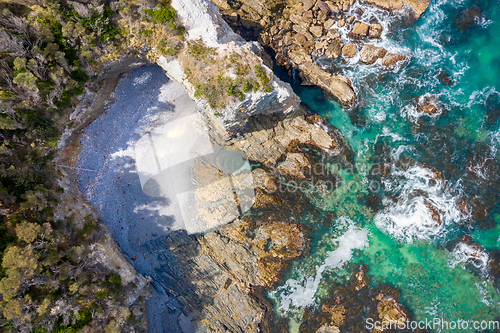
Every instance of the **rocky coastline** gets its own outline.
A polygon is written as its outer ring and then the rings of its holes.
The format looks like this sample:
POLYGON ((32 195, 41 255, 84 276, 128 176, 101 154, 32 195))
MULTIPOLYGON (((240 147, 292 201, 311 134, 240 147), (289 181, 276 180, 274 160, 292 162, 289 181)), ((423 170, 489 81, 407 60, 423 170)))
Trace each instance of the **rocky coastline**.
MULTIPOLYGON (((289 217, 298 216, 306 208, 318 215, 318 219, 327 218, 324 212, 317 211, 299 191, 282 193, 275 190, 280 179, 303 179, 308 177, 302 172, 312 166, 314 159, 304 148, 315 150, 330 159, 344 161, 349 158, 350 150, 343 138, 320 117, 309 115, 289 85, 283 82, 272 73, 262 47, 254 42, 246 42, 232 31, 214 5, 207 1, 196 0, 182 2, 174 0, 171 5, 176 9, 190 39, 202 39, 207 46, 216 48, 217 52, 236 53, 255 58, 270 78, 273 89, 268 92, 249 92, 239 101, 232 102, 225 108, 217 109, 195 96, 195 89, 178 60, 161 56, 156 59, 157 64, 164 69, 168 76, 183 86, 191 97, 197 102, 213 140, 242 151, 248 159, 260 165, 251 172, 257 185, 254 209, 260 212, 259 216, 251 214, 205 234, 190 235, 185 232, 174 232, 145 245, 159 253, 157 259, 161 268, 151 276, 154 285, 158 285, 181 304, 181 312, 175 312, 177 323, 171 323, 169 330, 187 332, 204 329, 215 332, 231 332, 288 331, 287 324, 273 326, 273 310, 262 292, 276 285, 290 262, 308 254, 308 229, 289 217), (198 29, 200 17, 206 26, 203 32, 198 29)), ((308 1, 288 6, 278 3, 243 2, 236 11, 229 3, 214 1, 231 23, 238 27, 244 17, 252 28, 261 26, 260 42, 275 51, 278 64, 289 70, 296 69, 303 82, 318 86, 346 107, 354 105, 356 98, 356 89, 347 77, 339 73, 333 75, 316 64, 318 57, 341 61, 347 60, 358 54, 364 64, 373 64, 380 58, 382 66, 391 66, 406 59, 406 55, 390 54, 384 49, 363 42, 381 37, 381 24, 360 22, 354 16, 344 17, 354 2, 319 2, 308 1), (272 24, 270 18, 273 8, 282 8, 283 18, 272 24), (342 39, 336 27, 352 27, 347 39, 342 39)), ((78 120, 79 126, 67 130, 61 143, 62 161, 70 162, 78 151, 73 144, 80 130, 104 111, 120 74, 152 61, 143 56, 134 55, 110 66, 107 74, 101 77, 107 89, 84 101, 71 117, 78 120)), ((322 315, 303 327, 303 332, 339 332, 349 304, 338 300, 337 304, 321 304, 322 315)), ((398 301, 397 291, 368 291, 366 298, 372 298, 373 311, 381 318, 397 319, 411 316, 398 301)), ((365 270, 353 273, 351 291, 367 290, 365 270)), ((395 2, 389 5, 376 4, 385 9, 396 10, 403 8, 403 3, 395 2)), ((415 18, 423 12, 423 4, 404 3, 415 8, 415 18)), ((160 325, 152 330, 166 330, 160 325)))

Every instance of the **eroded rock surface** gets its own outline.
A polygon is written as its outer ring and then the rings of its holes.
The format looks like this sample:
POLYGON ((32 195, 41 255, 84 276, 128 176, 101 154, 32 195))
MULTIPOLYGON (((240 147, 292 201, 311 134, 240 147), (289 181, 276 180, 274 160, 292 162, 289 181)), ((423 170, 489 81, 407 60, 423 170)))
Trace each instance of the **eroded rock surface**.
POLYGON ((362 48, 360 52, 360 57, 362 62, 366 64, 371 64, 375 63, 378 59, 382 58, 386 55, 387 51, 383 48, 374 46, 373 45, 365 44, 362 48))

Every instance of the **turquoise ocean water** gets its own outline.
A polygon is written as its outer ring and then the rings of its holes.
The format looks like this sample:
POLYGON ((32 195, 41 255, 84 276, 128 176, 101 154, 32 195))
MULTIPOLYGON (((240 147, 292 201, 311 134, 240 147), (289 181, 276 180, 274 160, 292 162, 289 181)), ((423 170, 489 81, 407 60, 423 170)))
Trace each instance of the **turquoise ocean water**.
POLYGON ((357 88, 358 103, 353 109, 344 109, 314 88, 295 86, 295 90, 311 111, 327 118, 345 137, 354 154, 354 171, 344 170, 334 171, 342 183, 333 192, 311 197, 316 206, 336 214, 332 226, 316 223, 305 214, 302 220, 313 229, 310 255, 294 263, 283 284, 268 296, 275 303, 277 315, 289 319, 291 331, 297 331, 304 308, 317 306, 322 298, 328 297, 328 287, 333 283, 341 283, 350 276, 349 267, 361 263, 367 264, 373 287, 385 283, 397 287, 401 293, 401 301, 413 314, 416 320, 439 318, 446 320, 500 320, 500 295, 496 283, 487 268, 491 255, 500 245, 500 213, 498 201, 500 141, 500 1, 432 1, 428 9, 414 24, 409 23, 404 15, 392 17, 374 9, 364 11, 365 18, 375 17, 384 22, 384 39, 376 43, 392 52, 411 55, 410 59, 398 68, 387 70, 378 65, 348 64, 334 63, 336 67, 350 78, 357 88), (432 117, 422 114, 415 106, 427 97, 438 106, 440 115, 432 117), (472 264, 470 248, 456 244, 463 235, 485 248, 472 264), (383 178, 373 174, 374 166, 387 165, 391 174, 383 178), (440 217, 439 223, 433 220, 426 203, 430 203, 440 217), (432 170, 442 173, 436 178, 432 170))

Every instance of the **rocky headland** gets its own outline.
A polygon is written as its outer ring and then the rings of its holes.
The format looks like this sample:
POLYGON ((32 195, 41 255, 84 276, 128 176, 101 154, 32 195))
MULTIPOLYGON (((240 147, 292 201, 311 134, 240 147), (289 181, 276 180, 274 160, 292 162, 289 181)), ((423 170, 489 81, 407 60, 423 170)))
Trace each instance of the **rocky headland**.
POLYGON ((363 7, 373 5, 389 11, 407 11, 407 15, 416 19, 424 12, 430 1, 369 1, 365 3, 353 1, 311 1, 284 3, 247 1, 227 2, 223 0, 213 1, 219 8, 228 22, 236 31, 260 41, 262 45, 274 51, 277 63, 281 66, 292 76, 295 69, 304 83, 319 86, 344 106, 352 106, 356 100, 356 89, 349 78, 336 71, 325 70, 317 60, 328 61, 334 69, 336 63, 347 63, 356 66, 357 61, 352 60, 357 57, 363 64, 374 65, 380 58, 380 64, 388 69, 406 60, 410 55, 389 53, 386 49, 372 45, 383 37, 383 27, 376 17, 366 17, 363 7))
MULTIPOLYGON (((154 61, 195 100, 213 140, 219 143, 242 151, 249 160, 259 165, 251 171, 255 185, 255 203, 250 214, 207 233, 191 235, 184 231, 175 231, 140 246, 155 254, 156 268, 151 274, 153 289, 175 299, 177 303, 161 314, 173 319, 167 325, 164 320, 149 322, 153 331, 189 332, 194 331, 230 332, 289 331, 286 324, 275 326, 272 305, 265 299, 264 292, 278 283, 290 262, 308 254, 308 230, 296 220, 305 209, 317 215, 318 220, 328 220, 328 214, 317 210, 300 191, 276 191, 281 179, 308 180, 307 171, 317 159, 311 151, 334 161, 347 162, 350 158, 350 149, 339 133, 320 117, 309 115, 290 86, 279 79, 271 70, 272 63, 259 42, 247 42, 233 31, 213 4, 205 0, 174 1, 170 3, 177 12, 179 20, 186 29, 187 43, 179 55, 172 57, 151 49, 145 54, 138 52, 109 65, 100 79, 105 89, 84 100, 71 116, 79 125, 68 129, 61 144, 64 161, 75 160, 74 140, 82 128, 99 116, 112 101, 112 94, 120 73, 154 61), (219 83, 239 76, 241 63, 251 64, 243 71, 250 88, 242 88, 222 102, 210 99, 211 87, 202 86, 200 82, 212 80, 211 73, 218 73, 222 62, 227 61, 228 79, 218 76, 219 83)), ((290 5, 267 2, 241 2, 235 7, 227 2, 214 1, 224 14, 227 21, 237 29, 244 23, 251 28, 260 27, 260 41, 275 52, 277 63, 289 71, 296 69, 304 82, 318 86, 346 107, 355 105, 356 90, 349 78, 339 73, 332 74, 317 64, 318 58, 344 62, 359 55, 361 62, 371 65, 380 59, 381 65, 388 67, 405 60, 407 56, 388 53, 385 49, 371 45, 369 40, 381 38, 382 26, 376 22, 360 22, 355 14, 346 16, 354 2, 307 1, 290 5), (339 29, 349 30, 348 35, 340 34, 339 29), (279 20, 272 20, 271 15, 277 13, 279 20)), ((351 302, 339 297, 336 304, 322 304, 322 315, 312 320, 313 314, 304 315, 314 324, 304 326, 304 332, 339 332, 351 302)), ((398 300, 399 295, 394 290, 366 291, 365 298, 371 299, 372 311, 380 317, 396 320, 410 316, 398 300)), ((368 289, 364 270, 353 274, 349 293, 363 292, 368 289)), ((376 3, 383 8, 397 11, 403 8, 403 1, 389 4, 376 3)), ((404 3, 414 8, 416 18, 426 9, 423 3, 404 3)), ((137 259, 127 258, 133 266, 137 259)))

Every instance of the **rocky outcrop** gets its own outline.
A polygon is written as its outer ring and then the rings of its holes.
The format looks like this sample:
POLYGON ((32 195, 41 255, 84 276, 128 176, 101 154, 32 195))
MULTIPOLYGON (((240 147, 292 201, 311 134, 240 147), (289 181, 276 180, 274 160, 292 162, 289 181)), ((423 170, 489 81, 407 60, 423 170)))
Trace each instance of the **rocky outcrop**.
POLYGON ((403 306, 399 300, 400 295, 398 290, 387 285, 380 285, 376 288, 371 287, 369 282, 370 278, 367 274, 368 270, 366 266, 360 266, 353 271, 349 280, 343 285, 332 285, 328 293, 329 297, 325 297, 320 303, 317 309, 305 309, 302 323, 299 330, 302 333, 351 332, 362 332, 365 328, 365 318, 373 318, 374 321, 387 322, 387 326, 373 329, 373 332, 389 332, 387 327, 390 322, 393 326, 397 324, 398 320, 411 320, 411 317, 407 309, 403 306))
POLYGON ((352 105, 356 99, 356 96, 354 90, 350 81, 341 75, 334 76, 324 71, 317 65, 313 63, 310 55, 306 53, 304 49, 299 49, 295 50, 289 50, 288 55, 296 66, 302 79, 307 82, 319 86, 338 100, 341 105, 352 105))
POLYGON ((373 46, 374 45, 365 44, 362 48, 360 52, 360 57, 362 62, 366 64, 373 64, 377 60, 384 57, 385 56, 387 52, 384 48, 373 46))
POLYGON ((249 159, 254 161, 258 161, 269 167, 274 167, 280 158, 294 142, 302 144, 309 144, 324 150, 330 154, 335 156, 340 154, 342 150, 340 139, 337 135, 326 130, 326 125, 322 119, 317 117, 305 117, 305 110, 300 110, 295 117, 286 118, 280 121, 276 121, 267 117, 261 117, 253 120, 252 125, 253 131, 243 134, 239 139, 234 141, 232 147, 244 151, 249 159))
POLYGON ((307 240, 301 227, 295 224, 273 220, 262 222, 248 217, 203 235, 189 235, 184 232, 177 232, 156 240, 150 246, 155 248, 160 266, 153 279, 170 294, 176 297, 183 306, 185 316, 195 330, 206 330, 216 332, 260 332, 259 325, 265 315, 265 309, 262 303, 252 295, 253 289, 259 286, 269 286, 275 283, 281 270, 286 266, 286 262, 303 254, 307 249, 307 240))
MULTIPOLYGON (((162 56, 156 62, 167 72, 168 76, 184 86, 192 99, 196 100, 215 139, 223 143, 235 136, 242 131, 249 117, 261 114, 266 115, 277 115, 282 116, 290 113, 298 107, 299 99, 292 90, 289 84, 283 82, 267 67, 259 56, 265 53, 260 45, 254 42, 245 42, 240 36, 236 35, 222 18, 216 7, 208 1, 183 1, 173 0, 172 5, 176 10, 181 21, 185 26, 189 39, 194 40, 202 39, 206 46, 214 48, 219 55, 226 55, 239 54, 242 59, 249 59, 261 67, 263 72, 269 79, 270 90, 266 91, 256 91, 250 90, 242 95, 240 99, 235 99, 222 109, 215 109, 203 100, 195 97, 195 88, 188 79, 180 62, 176 60, 169 60, 162 56)), ((207 66, 204 71, 216 70, 207 66)))
POLYGON ((368 3, 375 5, 380 8, 391 11, 396 10, 401 10, 403 7, 403 5, 408 5, 413 9, 413 13, 415 18, 419 18, 423 14, 427 8, 431 0, 363 0, 368 3))
POLYGON ((284 161, 278 164, 277 170, 283 175, 300 179, 306 178, 304 171, 310 169, 311 166, 307 159, 303 154, 299 153, 287 153, 284 161))

